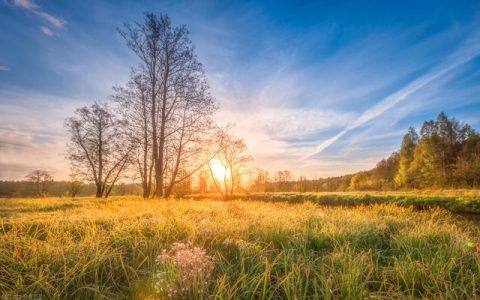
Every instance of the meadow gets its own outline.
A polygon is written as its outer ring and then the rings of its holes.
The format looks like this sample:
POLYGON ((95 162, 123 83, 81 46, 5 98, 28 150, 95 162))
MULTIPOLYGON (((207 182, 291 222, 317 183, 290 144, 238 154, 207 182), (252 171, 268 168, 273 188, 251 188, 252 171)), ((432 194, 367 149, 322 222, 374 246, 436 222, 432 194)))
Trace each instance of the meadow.
MULTIPOLYGON (((345 192, 333 192, 303 193, 288 192, 282 193, 254 193, 238 194, 233 197, 235 199, 261 201, 284 202, 295 203, 312 202, 320 205, 333 206, 351 206, 381 204, 391 204, 404 207, 412 207, 419 210, 435 208, 442 208, 457 213, 480 215, 480 190, 413 190, 411 191, 377 191, 361 192, 357 191, 345 192)), ((221 199, 220 194, 200 194, 189 196, 194 199, 221 199)))
MULTIPOLYGON (((212 199, 145 200, 131 196, 100 200, 93 198, 0 199, 0 294, 4 297, 36 297, 40 299, 363 299, 480 299, 480 266, 479 227, 448 210, 432 206, 420 210, 414 206, 386 203, 367 203, 363 205, 323 205, 314 199, 297 201, 278 201, 274 199, 247 198, 224 201, 212 199)), ((468 193, 457 197, 477 197, 468 193)), ((358 193, 350 197, 368 197, 358 193)))

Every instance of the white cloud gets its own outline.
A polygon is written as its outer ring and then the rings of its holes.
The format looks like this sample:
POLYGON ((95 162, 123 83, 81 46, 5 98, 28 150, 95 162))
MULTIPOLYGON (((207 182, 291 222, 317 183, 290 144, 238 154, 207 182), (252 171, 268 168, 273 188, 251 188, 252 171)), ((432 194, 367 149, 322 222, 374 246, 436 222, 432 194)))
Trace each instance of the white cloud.
POLYGON ((11 4, 26 10, 40 17, 55 27, 60 28, 64 27, 67 23, 64 19, 57 17, 54 16, 50 14, 45 11, 33 0, 10 0, 11 4))
POLYGON ((65 117, 72 116, 74 108, 89 102, 84 100, 65 99, 54 96, 21 90, 1 90, 0 95, 0 141, 0 179, 22 180, 27 172, 34 169, 45 169, 52 173, 56 179, 63 179, 67 178, 69 167, 68 161, 64 158, 68 136, 63 126, 65 117))
MULTIPOLYGON (((317 136, 322 132, 345 126, 356 117, 355 113, 321 108, 306 108, 282 107, 267 105, 258 105, 253 108, 222 106, 216 117, 217 122, 223 125, 231 123, 235 125, 232 130, 235 135, 244 138, 250 153, 254 157, 253 165, 270 170, 289 168, 297 171, 299 166, 290 165, 296 158, 315 145, 309 142, 309 135, 317 136)), ((308 166, 301 166, 305 172, 301 175, 315 176, 319 174, 308 166)))
POLYGON ((49 28, 45 26, 40 26, 39 29, 42 33, 46 35, 52 37, 50 36, 54 36, 54 35, 53 31, 49 28))
POLYGON ((445 59, 445 61, 438 67, 414 80, 402 88, 391 94, 364 112, 351 124, 335 135, 319 144, 305 155, 300 158, 300 161, 307 159, 321 152, 352 130, 357 128, 365 124, 382 115, 389 110, 405 100, 414 93, 428 85, 432 82, 443 76, 476 57, 480 54, 480 43, 476 42, 479 34, 475 34, 464 42, 458 49, 445 59))
MULTIPOLYGON (((445 60, 445 64, 439 65, 438 57, 445 57, 445 51, 455 52, 455 46, 459 41, 458 31, 448 30, 420 40, 418 36, 424 32, 422 27, 400 32, 393 31, 377 32, 340 47, 333 52, 325 55, 317 55, 318 59, 308 62, 296 55, 304 51, 309 52, 309 45, 315 48, 319 33, 296 44, 296 38, 289 39, 289 45, 278 46, 279 41, 269 35, 260 37, 261 42, 268 40, 269 47, 262 49, 263 44, 254 43, 258 49, 245 59, 242 54, 243 44, 237 46, 228 39, 227 33, 220 43, 215 33, 211 39, 204 40, 199 49, 209 49, 202 53, 213 94, 220 103, 219 121, 235 123, 234 133, 244 138, 254 159, 252 165, 272 171, 287 168, 297 174, 311 177, 339 175, 372 168, 381 159, 397 149, 408 126, 417 126, 421 118, 447 108, 444 98, 446 94, 444 84, 461 69, 462 59, 468 58, 468 54, 445 60), (335 144, 321 155, 305 156, 320 148, 324 149, 335 144), (295 51, 288 50, 290 45, 295 45, 295 51), (237 64, 238 57, 242 58, 241 63, 237 64), (417 77, 417 81, 407 84, 417 77)), ((227 26, 211 26, 216 29, 230 32, 227 26)), ((458 97, 458 91, 448 95, 458 97)), ((242 40, 234 35, 235 40, 242 40)))
POLYGON ((11 70, 7 67, 3 65, 0 65, 0 71, 8 71, 11 70))
POLYGON ((255 131, 264 133, 273 138, 284 139, 295 139, 300 138, 332 128, 347 125, 356 115, 351 112, 346 112, 320 108, 295 108, 285 107, 257 106, 254 110, 246 109, 241 110, 233 109, 221 109, 218 113, 218 119, 224 122, 231 122, 251 132, 255 131))

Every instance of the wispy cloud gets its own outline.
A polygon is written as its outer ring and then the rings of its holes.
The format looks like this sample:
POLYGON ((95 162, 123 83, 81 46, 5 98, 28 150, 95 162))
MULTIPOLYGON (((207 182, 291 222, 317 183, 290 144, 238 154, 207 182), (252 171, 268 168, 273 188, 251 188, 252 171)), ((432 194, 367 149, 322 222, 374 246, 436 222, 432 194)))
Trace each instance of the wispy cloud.
POLYGON ((351 124, 335 135, 325 140, 319 144, 311 151, 300 158, 300 162, 321 152, 352 130, 357 128, 365 124, 382 115, 389 110, 406 99, 413 94, 432 82, 471 60, 480 54, 480 43, 478 42, 478 32, 466 40, 456 51, 446 58, 444 62, 431 71, 417 78, 402 88, 391 94, 364 112, 351 124))
POLYGON ((1 90, 0 95, 0 145, 0 179, 22 179, 29 170, 39 168, 48 170, 57 178, 65 178, 69 172, 68 163, 64 158, 67 139, 63 126, 65 117, 72 114, 74 108, 88 102, 84 100, 58 98, 60 97, 23 90, 1 90))
POLYGON ((0 71, 8 71, 11 70, 7 67, 3 65, 0 65, 0 71))
MULTIPOLYGON (((399 33, 393 41, 387 33, 374 34, 344 46, 334 53, 317 59, 308 64, 300 61, 298 56, 280 46, 268 49, 268 55, 262 55, 251 63, 242 61, 242 66, 235 66, 235 73, 215 64, 216 60, 211 61, 207 55, 207 65, 216 67, 216 73, 209 73, 214 95, 220 102, 219 122, 236 122, 236 135, 244 137, 254 160, 254 164, 270 170, 289 168, 297 174, 312 176, 325 176, 336 175, 371 167, 382 157, 389 154, 398 141, 391 142, 398 137, 387 137, 390 143, 383 145, 376 152, 362 153, 358 144, 352 145, 344 143, 332 152, 322 157, 300 163, 296 161, 317 146, 319 139, 328 139, 332 134, 350 126, 361 117, 361 109, 373 100, 383 97, 386 92, 410 75, 431 65, 430 58, 422 56, 426 49, 430 49, 439 42, 434 39, 411 44, 412 37, 415 33, 399 33), (399 62, 391 60, 390 52, 409 43, 409 48, 397 56, 399 62), (335 159, 342 159, 335 164, 335 159)), ((233 60, 238 54, 232 53, 230 48, 222 49, 222 44, 215 44, 217 48, 211 49, 213 53, 224 53, 226 62, 233 60)), ((378 135, 381 140, 386 130, 404 131, 397 128, 389 128, 385 125, 380 125, 367 135, 378 135)), ((307 48, 315 43, 316 37, 302 39, 307 48)), ((391 120, 382 120, 386 125, 391 120)), ((402 117, 403 113, 396 116, 402 117)))
MULTIPOLYGON (((333 128, 347 125, 349 121, 355 118, 355 114, 350 112, 330 110, 326 109, 315 109, 263 106, 257 106, 255 110, 250 110, 236 111, 228 109, 221 109, 217 114, 217 119, 222 123, 235 123, 237 127, 242 129, 247 133, 260 132, 272 139, 285 140, 300 140, 304 139, 310 135, 333 128)), ((267 149, 269 152, 273 149, 267 149)))
POLYGON ((57 28, 61 28, 65 26, 67 23, 64 19, 54 16, 51 14, 47 12, 33 0, 9 0, 8 2, 13 5, 28 11, 40 17, 49 23, 53 26, 57 28))
POLYGON ((42 33, 46 35, 52 37, 50 36, 54 36, 54 35, 53 31, 49 28, 45 26, 40 26, 39 29, 42 33))
POLYGON ((216 116, 217 120, 222 124, 235 123, 234 131, 238 131, 238 135, 246 137, 250 145, 255 145, 252 149, 256 154, 269 155, 277 151, 287 155, 287 149, 292 152, 291 146, 287 143, 295 143, 298 145, 309 145, 307 136, 347 125, 349 121, 355 118, 355 114, 350 112, 330 110, 326 109, 315 109, 263 106, 258 106, 253 110, 246 109, 241 111, 229 109, 221 109, 216 116), (271 147, 271 143, 283 143, 286 145, 275 149, 271 147))

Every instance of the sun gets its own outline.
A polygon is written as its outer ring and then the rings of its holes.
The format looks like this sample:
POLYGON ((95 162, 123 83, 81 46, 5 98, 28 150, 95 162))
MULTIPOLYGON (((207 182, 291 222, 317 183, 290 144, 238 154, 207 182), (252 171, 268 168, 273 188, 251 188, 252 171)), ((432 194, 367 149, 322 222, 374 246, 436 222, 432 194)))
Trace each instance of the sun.
POLYGON ((226 177, 227 179, 229 176, 228 168, 225 167, 221 160, 214 158, 209 163, 213 178, 217 180, 224 181, 226 177))

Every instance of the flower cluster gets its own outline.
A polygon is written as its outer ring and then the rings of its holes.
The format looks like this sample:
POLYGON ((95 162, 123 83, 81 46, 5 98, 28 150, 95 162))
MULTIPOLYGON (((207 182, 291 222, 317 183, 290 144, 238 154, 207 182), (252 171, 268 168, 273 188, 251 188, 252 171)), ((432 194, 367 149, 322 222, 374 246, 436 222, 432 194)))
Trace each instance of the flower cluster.
POLYGON ((214 261, 212 257, 208 255, 203 248, 193 245, 189 242, 184 243, 176 242, 168 250, 164 249, 161 254, 157 257, 157 261, 159 268, 157 274, 157 281, 156 288, 159 294, 171 299, 174 298, 180 299, 189 298, 195 298, 205 293, 214 267, 214 261))

